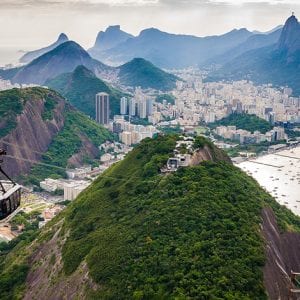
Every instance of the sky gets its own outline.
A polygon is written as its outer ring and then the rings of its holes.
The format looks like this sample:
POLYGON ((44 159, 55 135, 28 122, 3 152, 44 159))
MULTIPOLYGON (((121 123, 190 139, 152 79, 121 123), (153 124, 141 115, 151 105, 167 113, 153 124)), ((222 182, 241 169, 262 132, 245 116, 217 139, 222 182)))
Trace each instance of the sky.
POLYGON ((0 48, 9 47, 27 50, 45 46, 55 41, 60 32, 65 32, 71 40, 75 40, 84 47, 88 48, 92 46, 99 31, 110 25, 120 25, 123 30, 136 35, 144 28, 154 27, 167 32, 175 33, 190 34, 198 36, 216 35, 224 33, 236 28, 245 28, 252 30, 268 31, 276 26, 284 23, 293 11, 300 19, 300 0, 166 0, 0 0, 0 48))

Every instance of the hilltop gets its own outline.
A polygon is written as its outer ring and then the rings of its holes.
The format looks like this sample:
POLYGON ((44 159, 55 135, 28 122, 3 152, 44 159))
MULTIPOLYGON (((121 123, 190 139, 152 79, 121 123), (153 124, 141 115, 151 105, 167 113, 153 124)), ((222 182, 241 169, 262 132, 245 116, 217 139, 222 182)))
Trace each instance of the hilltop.
POLYGON ((289 249, 300 247, 299 240, 300 220, 289 211, 282 207, 251 178, 230 163, 227 156, 206 139, 199 137, 194 143, 194 151, 208 153, 209 160, 200 161, 198 165, 182 168, 172 174, 162 175, 160 169, 172 155, 178 136, 173 135, 144 140, 120 162, 106 171, 69 206, 40 232, 36 238, 11 245, 9 253, 4 254, 0 268, 0 294, 2 298, 15 297, 30 299, 34 296, 40 299, 70 298, 75 296, 86 299, 267 299, 267 294, 272 300, 279 297, 286 299, 289 286, 281 271, 300 270, 300 263, 289 249), (18 269, 18 278, 14 275, 18 269))
POLYGON ((273 128, 272 127, 269 122, 252 114, 245 114, 247 113, 240 114, 234 113, 215 122, 208 125, 212 128, 216 128, 218 126, 236 126, 237 129, 241 129, 249 131, 253 133, 254 131, 258 131, 262 133, 266 133, 266 132, 271 130, 273 128))
POLYGON ((95 119, 95 95, 100 92, 107 92, 110 96, 110 111, 112 115, 119 114, 120 112, 120 98, 126 95, 124 93, 112 87, 111 86, 95 76, 95 74, 84 66, 78 66, 73 72, 69 73, 65 73, 58 76, 48 81, 44 84, 57 91, 62 95, 68 99, 77 109, 81 111, 95 119))
POLYGON ((26 175, 23 179, 32 183, 38 184, 40 180, 53 175, 65 175, 63 169, 68 165, 77 165, 84 160, 96 158, 99 154, 98 146, 104 141, 111 138, 110 133, 73 107, 61 96, 56 92, 51 90, 35 87, 37 88, 15 89, 0 92, 0 145, 4 147, 10 155, 17 158, 12 158, 6 157, 4 167, 10 175, 16 177, 22 175, 26 175), (34 164, 34 161, 39 161, 60 167, 61 169, 53 167, 46 167, 34 164))

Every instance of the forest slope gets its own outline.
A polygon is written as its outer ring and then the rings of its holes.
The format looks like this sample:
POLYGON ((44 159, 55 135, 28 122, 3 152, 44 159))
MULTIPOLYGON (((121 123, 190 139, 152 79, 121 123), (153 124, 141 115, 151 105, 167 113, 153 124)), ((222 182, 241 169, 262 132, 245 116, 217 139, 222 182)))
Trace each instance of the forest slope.
POLYGON ((265 207, 273 210, 279 223, 278 236, 285 230, 299 231, 300 221, 289 211, 280 206, 251 178, 230 163, 227 156, 208 141, 198 137, 196 145, 199 149, 210 149, 211 160, 192 167, 182 168, 171 174, 163 176, 158 172, 172 154, 178 136, 159 136, 154 139, 146 139, 121 161, 113 166, 102 175, 71 204, 65 211, 44 228, 36 240, 27 247, 16 247, 3 258, 1 278, 6 278, 6 282, 0 281, 0 289, 4 298, 9 294, 15 296, 25 295, 25 299, 32 299, 32 294, 41 299, 81 297, 87 299, 267 299, 268 290, 264 285, 264 268, 266 261, 266 248, 267 240, 261 230, 263 221, 262 212, 265 207), (17 281, 12 276, 12 268, 19 268, 23 271, 17 281))

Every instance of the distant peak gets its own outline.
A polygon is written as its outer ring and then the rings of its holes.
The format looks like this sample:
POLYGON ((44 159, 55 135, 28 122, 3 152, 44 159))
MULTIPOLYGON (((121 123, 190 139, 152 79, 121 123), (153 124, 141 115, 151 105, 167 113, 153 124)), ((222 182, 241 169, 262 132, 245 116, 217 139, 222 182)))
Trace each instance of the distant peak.
POLYGON ((109 26, 106 30, 107 31, 120 31, 121 30, 121 26, 119 25, 113 25, 109 26))
POLYGON ((249 32, 250 34, 250 31, 246 28, 237 28, 239 29, 236 28, 231 31, 232 32, 249 32))
POLYGON ((149 62, 143 58, 139 57, 135 57, 137 58, 134 58, 130 61, 133 62, 149 62))
POLYGON ((293 13, 286 21, 281 34, 278 45, 279 49, 285 49, 289 51, 291 53, 296 51, 300 49, 300 25, 297 19, 293 13))
POLYGON ((298 23, 299 25, 298 20, 294 14, 293 12, 292 14, 287 20, 285 24, 285 25, 296 24, 298 25, 298 23))
POLYGON ((58 38, 58 41, 68 41, 69 40, 67 35, 65 33, 61 33, 58 38))
POLYGON ((148 28, 146 29, 145 29, 140 32, 140 36, 145 36, 149 35, 158 34, 165 33, 156 28, 148 28))
POLYGON ((105 31, 100 31, 97 36, 94 46, 95 47, 99 49, 104 50, 111 48, 122 42, 123 42, 129 38, 133 37, 132 35, 125 32, 121 30, 121 26, 119 25, 112 25, 108 27, 107 27, 105 31))
POLYGON ((62 50, 62 49, 70 51, 70 52, 68 53, 72 53, 71 51, 79 51, 87 55, 88 55, 88 54, 82 46, 81 46, 77 43, 73 41, 67 41, 63 43, 53 50, 57 49, 62 50))

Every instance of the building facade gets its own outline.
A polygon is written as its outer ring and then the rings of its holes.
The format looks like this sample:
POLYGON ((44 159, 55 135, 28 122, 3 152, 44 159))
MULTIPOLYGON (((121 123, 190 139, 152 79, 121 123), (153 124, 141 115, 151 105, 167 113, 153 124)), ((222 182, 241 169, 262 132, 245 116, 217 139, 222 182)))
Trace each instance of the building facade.
POLYGON ((110 113, 109 106, 109 95, 106 93, 99 93, 97 94, 96 95, 95 105, 96 109, 96 122, 100 124, 105 125, 109 124, 109 111, 110 113))
POLYGON ((123 115, 127 115, 128 107, 128 101, 126 97, 122 97, 120 101, 120 114, 123 115))

